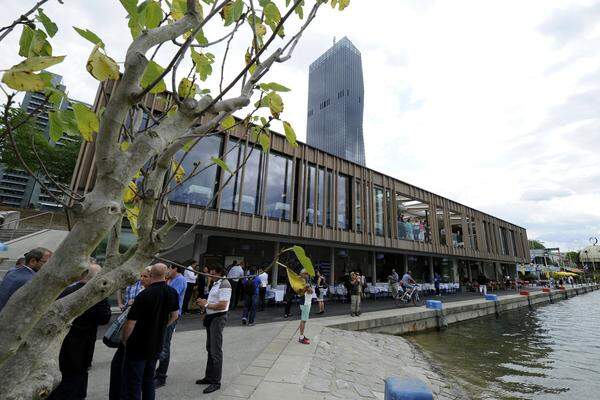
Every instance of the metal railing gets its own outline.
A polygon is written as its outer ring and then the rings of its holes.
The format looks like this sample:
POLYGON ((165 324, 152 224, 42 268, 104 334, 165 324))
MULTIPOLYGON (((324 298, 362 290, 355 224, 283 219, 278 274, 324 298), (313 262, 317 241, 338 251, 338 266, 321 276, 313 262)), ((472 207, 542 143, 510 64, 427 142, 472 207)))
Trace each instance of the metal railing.
MULTIPOLYGON (((7 225, 16 224, 17 226, 23 221, 28 220, 39 217, 45 215, 50 214, 50 220, 48 224, 46 229, 50 229, 53 223, 54 213, 55 212, 47 211, 45 212, 30 216, 7 222, 0 225, 0 229, 7 225)), ((8 241, 12 240, 18 228, 13 228, 10 237, 8 241)))

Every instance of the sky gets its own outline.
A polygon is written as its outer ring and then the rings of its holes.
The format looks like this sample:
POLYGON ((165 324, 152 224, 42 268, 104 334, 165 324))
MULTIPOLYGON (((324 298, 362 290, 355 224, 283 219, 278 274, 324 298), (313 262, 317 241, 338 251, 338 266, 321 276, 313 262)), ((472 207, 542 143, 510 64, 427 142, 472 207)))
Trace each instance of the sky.
MULTIPOLYGON (((290 62, 275 65, 266 80, 284 84, 293 90, 283 96, 285 104, 284 118, 292 123, 301 141, 305 138, 309 64, 332 45, 334 38, 348 37, 361 52, 365 85, 364 134, 368 167, 526 228, 530 239, 542 240, 546 246, 570 250, 589 245, 589 238, 600 234, 600 1, 554 0, 376 0, 351 0, 350 6, 342 12, 325 7, 305 33, 290 62)), ((65 62, 49 70, 63 75, 70 97, 92 104, 98 83, 84 69, 92 46, 71 29, 72 25, 93 30, 105 41, 109 55, 122 62, 130 37, 121 5, 115 0, 65 1, 63 6, 52 0, 45 7, 46 13, 58 23, 61 29, 53 41, 55 55, 67 54, 65 62)), ((5 69, 20 61, 16 49, 20 30, 0 44, 0 68, 5 69)), ((24 1, 4 1, 0 27, 5 25, 36 2, 24 1)), ((226 77, 231 77, 241 65, 245 43, 233 42, 225 69, 226 77)), ((165 66, 174 49, 165 45, 156 59, 165 66)), ((219 37, 219 29, 206 31, 209 40, 219 37)), ((225 44, 213 51, 220 60, 225 44)), ((206 87, 217 87, 216 76, 206 87)), ((287 32, 294 32, 295 21, 287 32)))

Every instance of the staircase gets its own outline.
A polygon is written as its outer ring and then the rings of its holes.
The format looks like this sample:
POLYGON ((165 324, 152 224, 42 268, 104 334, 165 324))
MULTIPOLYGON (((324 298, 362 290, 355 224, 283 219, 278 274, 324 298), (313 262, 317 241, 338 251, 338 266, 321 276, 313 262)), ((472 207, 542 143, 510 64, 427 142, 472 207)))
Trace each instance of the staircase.
POLYGON ((39 231, 43 228, 35 229, 37 228, 23 228, 21 229, 0 229, 0 242, 5 243, 11 240, 13 240, 39 231))

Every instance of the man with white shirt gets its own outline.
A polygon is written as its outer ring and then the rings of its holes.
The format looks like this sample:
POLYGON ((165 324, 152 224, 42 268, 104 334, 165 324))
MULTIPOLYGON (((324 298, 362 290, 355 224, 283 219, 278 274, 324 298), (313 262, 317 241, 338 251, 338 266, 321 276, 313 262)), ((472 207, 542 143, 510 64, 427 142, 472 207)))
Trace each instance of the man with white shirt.
POLYGON ((259 302, 260 306, 259 310, 264 312, 265 307, 265 303, 266 291, 268 283, 268 276, 267 272, 265 272, 263 268, 259 268, 259 274, 258 276, 260 280, 259 295, 259 302))
POLYGON ((241 280, 244 276, 243 262, 238 263, 234 262, 234 264, 229 271, 227 275, 227 279, 229 280, 232 290, 230 306, 230 310, 235 309, 239 300, 241 296, 241 280))
POLYGON ((196 260, 190 260, 186 262, 186 268, 183 275, 186 280, 187 285, 183 302, 183 313, 188 313, 189 311, 188 307, 191 296, 196 285, 197 275, 194 271, 197 271, 198 263, 196 260))
MULTIPOLYGON (((196 381, 196 384, 203 385, 210 385, 202 391, 206 394, 219 390, 221 385, 223 354, 222 348, 223 338, 223 330, 226 324, 229 306, 232 294, 232 289, 229 279, 221 278, 215 282, 210 291, 207 299, 198 299, 197 303, 206 313, 203 324, 206 329, 207 336, 206 340, 207 358, 205 377, 196 381)), ((217 266, 209 268, 209 274, 217 276, 223 276, 224 272, 222 267, 217 266)))

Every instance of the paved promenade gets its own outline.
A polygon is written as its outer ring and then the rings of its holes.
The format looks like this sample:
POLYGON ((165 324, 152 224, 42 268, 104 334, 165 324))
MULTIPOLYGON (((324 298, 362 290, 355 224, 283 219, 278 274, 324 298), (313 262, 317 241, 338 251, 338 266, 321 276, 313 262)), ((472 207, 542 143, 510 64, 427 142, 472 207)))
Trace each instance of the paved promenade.
MULTIPOLYGON (((363 315, 357 319, 348 315, 349 304, 331 303, 327 305, 328 315, 340 314, 310 319, 305 333, 312 341, 310 347, 297 342, 297 305, 293 309, 296 314, 291 320, 283 320, 281 307, 272 307, 259 314, 259 324, 253 327, 241 326, 236 311, 231 313, 224 335, 224 369, 222 390, 209 395, 202 395, 202 387, 194 384, 195 380, 203 376, 206 359, 205 344, 205 333, 198 316, 187 316, 180 324, 173 340, 171 362, 167 385, 157 390, 157 399, 279 400, 284 399, 304 400, 365 399, 383 399, 384 379, 389 376, 411 376, 423 379, 434 392, 436 399, 458 399, 463 397, 458 391, 458 386, 441 377, 406 339, 396 336, 336 329, 330 327, 361 321, 361 325, 371 320, 423 313, 424 307, 393 307, 393 302, 388 300, 366 301, 363 315)), ((94 363, 90 376, 89 399, 98 400, 107 398, 110 363, 113 352, 98 341, 94 363)), ((486 303, 481 296, 470 294, 446 296, 443 302, 452 302, 452 308, 486 303)), ((500 297, 508 299, 520 297, 514 291, 500 297)))

